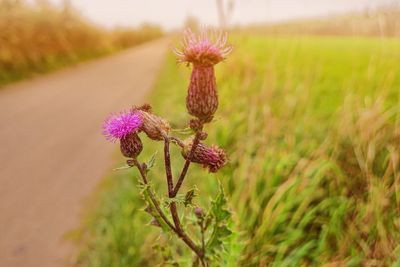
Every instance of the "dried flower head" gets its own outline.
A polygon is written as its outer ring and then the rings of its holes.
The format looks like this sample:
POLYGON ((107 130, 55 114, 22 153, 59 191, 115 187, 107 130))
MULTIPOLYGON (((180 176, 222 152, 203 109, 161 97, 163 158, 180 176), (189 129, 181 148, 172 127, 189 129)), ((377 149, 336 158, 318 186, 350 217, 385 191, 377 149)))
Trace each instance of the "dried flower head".
POLYGON ((212 66, 224 60, 228 54, 232 51, 232 46, 227 44, 227 33, 220 31, 219 32, 203 28, 197 35, 189 29, 185 30, 183 38, 181 42, 182 46, 182 50, 174 50, 175 54, 179 57, 179 61, 182 62, 192 63, 194 65, 208 66, 212 66))
POLYGON ((108 117, 104 122, 102 127, 103 129, 103 133, 108 140, 112 141, 116 141, 117 139, 121 139, 129 135, 130 133, 138 131, 142 125, 143 122, 139 114, 135 112, 130 111, 128 112, 122 112, 118 114, 114 114, 108 117))
POLYGON ((163 140, 163 136, 168 134, 170 130, 170 126, 168 122, 164 119, 152 113, 150 105, 146 104, 140 107, 133 107, 133 112, 137 113, 140 117, 143 122, 140 128, 141 131, 145 132, 148 137, 153 140, 163 140))
POLYGON ((142 142, 141 141, 137 133, 133 132, 128 135, 120 139, 120 148, 121 152, 125 157, 132 158, 136 158, 141 152, 143 148, 142 142))
MULTIPOLYGON (((210 172, 215 173, 220 169, 226 164, 227 158, 224 150, 216 146, 209 147, 204 144, 200 143, 196 146, 193 156, 190 160, 192 162, 202 164, 203 167, 208 169, 210 172)), ((188 159, 192 146, 192 140, 188 140, 182 150, 182 154, 185 159, 188 159)))

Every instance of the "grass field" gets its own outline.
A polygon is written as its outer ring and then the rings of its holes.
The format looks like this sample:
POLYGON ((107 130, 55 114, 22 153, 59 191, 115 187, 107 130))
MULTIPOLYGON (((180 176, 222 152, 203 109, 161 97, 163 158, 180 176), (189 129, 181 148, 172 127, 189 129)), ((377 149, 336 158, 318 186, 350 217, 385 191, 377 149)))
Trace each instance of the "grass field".
MULTIPOLYGON (((209 133, 208 144, 215 141, 227 150, 230 162, 218 175, 210 175, 200 168, 192 165, 186 186, 196 184, 201 197, 195 200, 203 204, 216 193, 218 181, 222 182, 229 199, 229 207, 234 213, 235 228, 239 234, 229 245, 228 255, 220 266, 400 266, 400 260, 400 69, 400 39, 349 38, 331 37, 274 38, 250 36, 236 36, 231 40, 236 48, 228 60, 217 67, 220 103, 216 121, 206 128, 209 133)), ((164 266, 158 252, 152 249, 155 240, 166 242, 157 228, 148 225, 149 217, 142 211, 143 203, 138 193, 136 170, 115 171, 104 182, 96 197, 99 201, 81 231, 82 251, 79 260, 89 266, 164 266)), ((171 52, 149 99, 156 112, 168 118, 175 128, 185 128, 180 122, 187 118, 184 104, 190 70, 183 65, 177 66, 171 52)), ((142 160, 150 156, 155 150, 162 151, 162 146, 146 144, 142 160)), ((155 184, 160 180, 162 155, 157 155, 158 166, 151 176, 155 184)), ((178 173, 183 163, 175 160, 174 172, 178 173)), ((178 254, 189 253, 183 246, 178 254)))

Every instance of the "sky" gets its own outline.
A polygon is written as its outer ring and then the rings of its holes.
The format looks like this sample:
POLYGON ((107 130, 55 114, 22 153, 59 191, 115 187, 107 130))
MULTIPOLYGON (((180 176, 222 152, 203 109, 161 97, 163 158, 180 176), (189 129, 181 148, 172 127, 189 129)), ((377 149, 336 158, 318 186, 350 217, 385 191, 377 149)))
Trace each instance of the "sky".
MULTIPOLYGON (((218 22, 218 18, 216 6, 216 0, 68 0, 85 16, 97 24, 108 27, 123 26, 137 26, 146 22, 158 24, 167 30, 179 28, 184 22, 189 15, 197 18, 201 24, 217 26, 218 22)), ((230 20, 230 25, 243 25, 251 23, 276 22, 299 18, 303 18, 345 13, 350 11, 357 10, 395 3, 399 3, 400 0, 234 0, 235 5, 230 20)), ((67 0, 49 0, 58 4, 67 0)))

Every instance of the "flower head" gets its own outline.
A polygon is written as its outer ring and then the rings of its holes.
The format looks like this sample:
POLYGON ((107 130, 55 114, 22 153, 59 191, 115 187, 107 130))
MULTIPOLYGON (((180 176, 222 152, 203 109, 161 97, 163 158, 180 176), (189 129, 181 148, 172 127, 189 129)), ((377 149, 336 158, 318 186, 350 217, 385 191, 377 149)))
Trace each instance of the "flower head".
POLYGON ((204 66, 212 66, 224 60, 228 54, 232 51, 232 46, 227 44, 227 33, 221 31, 219 32, 208 30, 204 27, 197 36, 195 33, 188 29, 184 31, 184 36, 182 40, 182 50, 175 50, 175 54, 179 57, 179 61, 182 62, 192 63, 193 65, 204 66))
MULTIPOLYGON (((191 162, 197 163, 201 164, 204 168, 207 168, 210 172, 215 173, 220 169, 226 164, 227 158, 225 153, 223 149, 222 149, 217 146, 213 146, 209 147, 202 143, 199 143, 196 147, 194 151, 193 155, 190 159, 191 162)), ((182 149, 182 154, 185 159, 188 159, 190 152, 192 148, 192 140, 188 140, 182 149)))
POLYGON ((140 107, 133 107, 133 112, 137 113, 140 117, 143 123, 140 127, 140 130, 144 132, 150 139, 155 140, 163 140, 163 137, 168 134, 170 130, 170 126, 168 122, 164 119, 156 115, 151 112, 151 106, 147 104, 144 105, 140 107))
POLYGON ((111 141, 115 141, 118 139, 122 139, 126 137, 130 134, 139 130, 143 122, 139 114, 135 112, 130 111, 128 112, 122 112, 118 114, 114 114, 110 116, 104 121, 103 126, 103 133, 107 139, 111 141))

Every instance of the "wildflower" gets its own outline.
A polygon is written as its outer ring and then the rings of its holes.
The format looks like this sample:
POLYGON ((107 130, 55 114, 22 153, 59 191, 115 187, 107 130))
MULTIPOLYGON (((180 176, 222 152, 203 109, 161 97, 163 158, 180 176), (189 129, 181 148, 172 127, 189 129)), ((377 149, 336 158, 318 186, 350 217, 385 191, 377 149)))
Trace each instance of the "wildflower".
POLYGON ((173 52, 179 57, 179 61, 182 62, 191 63, 196 66, 211 67, 224 60, 228 54, 232 51, 232 46, 227 44, 227 33, 221 31, 217 33, 215 31, 213 32, 206 29, 202 29, 198 35, 194 33, 189 29, 184 31, 184 36, 182 42, 182 51, 176 50, 173 52))
POLYGON ((152 113, 150 105, 147 105, 147 104, 140 107, 135 107, 133 108, 133 112, 138 113, 140 117, 143 122, 140 128, 143 132, 145 132, 148 137, 153 140, 163 140, 163 136, 168 134, 170 130, 170 126, 168 122, 164 119, 152 113))
POLYGON ((143 123, 141 118, 139 114, 135 112, 122 112, 119 114, 113 115, 106 119, 103 125, 103 133, 109 141, 113 141, 120 140, 120 149, 122 154, 126 157, 131 158, 135 158, 139 155, 142 150, 142 143, 137 133, 140 129, 143 123))
POLYGON ((130 112, 122 112, 118 114, 114 114, 107 118, 103 124, 103 133, 107 139, 114 142, 115 141, 123 138, 127 136, 133 132, 137 132, 143 123, 141 118, 138 113, 129 111, 130 112))
MULTIPOLYGON (((191 162, 202 164, 203 167, 208 169, 210 172, 214 173, 223 167, 226 163, 227 158, 224 150, 216 146, 209 147, 204 144, 200 143, 196 146, 193 155, 190 159, 191 162)), ((183 146, 182 154, 185 159, 188 159, 192 147, 192 143, 191 139, 188 143, 187 141, 184 147, 183 146)))
POLYGON ((202 208, 198 207, 197 206, 194 210, 194 212, 197 218, 199 218, 199 219, 203 218, 204 214, 204 212, 202 208))
POLYGON ((210 122, 212 119, 214 114, 218 107, 218 99, 214 69, 214 65, 224 60, 231 51, 232 50, 232 46, 226 44, 227 40, 227 34, 221 32, 217 34, 203 29, 197 36, 190 30, 185 31, 182 43, 182 51, 175 50, 180 62, 185 62, 194 66, 192 72, 186 100, 186 106, 190 114, 198 118, 203 122, 210 122))

